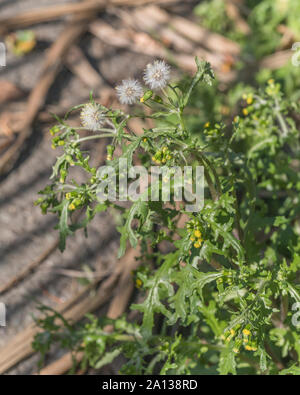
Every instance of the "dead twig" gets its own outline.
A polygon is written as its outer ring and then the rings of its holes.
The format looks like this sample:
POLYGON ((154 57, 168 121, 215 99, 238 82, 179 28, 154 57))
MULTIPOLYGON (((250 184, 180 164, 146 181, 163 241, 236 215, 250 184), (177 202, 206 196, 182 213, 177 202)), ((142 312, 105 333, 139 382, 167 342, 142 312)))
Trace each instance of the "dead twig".
POLYGON ((86 85, 96 91, 103 85, 103 80, 99 73, 93 68, 82 51, 78 46, 73 46, 69 51, 66 57, 64 62, 71 72, 75 75, 86 85))
POLYGON ((282 67, 288 63, 291 60, 293 53, 291 50, 286 50, 282 51, 279 51, 273 54, 262 59, 260 63, 260 68, 265 68, 273 70, 275 70, 282 67))
MULTIPOLYGON (((64 315, 65 319, 72 323, 75 323, 82 319, 87 313, 92 312, 105 304, 110 298, 114 290, 119 277, 123 271, 126 262, 134 261, 137 254, 136 250, 130 249, 121 260, 119 260, 114 271, 100 286, 96 294, 87 294, 83 299, 81 294, 72 299, 72 303, 68 302, 58 307, 56 310, 60 313, 64 315)), ((35 335, 39 332, 39 328, 34 324, 32 324, 16 336, 5 347, 0 350, 0 375, 18 363, 29 356, 34 353, 31 345, 35 335)), ((85 294, 97 284, 99 280, 95 280, 92 284, 85 289, 84 294, 85 294)))
POLYGON ((96 13, 104 9, 107 5, 126 6, 135 6, 142 5, 154 2, 158 4, 166 4, 166 5, 178 2, 180 0, 112 0, 108 1, 104 0, 93 0, 91 1, 87 1, 80 3, 74 3, 58 5, 27 11, 15 16, 7 18, 0 18, 0 35, 5 35, 8 31, 27 27, 39 23, 48 22, 69 15, 80 15, 86 12, 93 13, 96 17, 96 13))
POLYGON ((57 238, 37 259, 36 259, 27 266, 9 281, 1 287, 0 288, 0 294, 2 294, 6 292, 25 278, 44 261, 55 251, 57 247, 59 242, 57 238))

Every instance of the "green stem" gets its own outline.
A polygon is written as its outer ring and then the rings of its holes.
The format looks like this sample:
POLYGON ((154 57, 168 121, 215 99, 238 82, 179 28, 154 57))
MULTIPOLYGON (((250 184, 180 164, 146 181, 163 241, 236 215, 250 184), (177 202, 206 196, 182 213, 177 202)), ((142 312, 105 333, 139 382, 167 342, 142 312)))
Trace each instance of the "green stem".
POLYGON ((275 111, 276 117, 280 125, 282 131, 282 135, 283 137, 287 137, 289 130, 287 125, 280 111, 280 107, 277 99, 275 99, 275 105, 276 103, 275 111))
POLYGON ((93 135, 81 138, 77 140, 73 141, 73 142, 78 143, 85 141, 96 139, 109 137, 113 137, 116 136, 112 133, 108 133, 104 134, 98 135, 93 135))

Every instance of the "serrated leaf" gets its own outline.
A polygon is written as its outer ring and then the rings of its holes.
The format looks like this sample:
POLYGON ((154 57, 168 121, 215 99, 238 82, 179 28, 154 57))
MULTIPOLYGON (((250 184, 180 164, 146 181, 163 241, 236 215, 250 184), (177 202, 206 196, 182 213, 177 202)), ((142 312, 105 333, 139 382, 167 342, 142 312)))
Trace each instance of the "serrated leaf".
POLYGON ((231 348, 232 347, 226 347, 221 351, 220 356, 219 366, 218 370, 221 375, 227 375, 231 373, 231 374, 235 375, 236 373, 236 367, 235 354, 231 348))

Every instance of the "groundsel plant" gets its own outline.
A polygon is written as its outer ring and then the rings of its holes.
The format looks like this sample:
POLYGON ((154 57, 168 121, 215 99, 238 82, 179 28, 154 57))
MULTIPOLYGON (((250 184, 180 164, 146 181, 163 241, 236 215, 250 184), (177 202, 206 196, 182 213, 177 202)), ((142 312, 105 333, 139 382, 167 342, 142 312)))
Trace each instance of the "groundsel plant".
MULTIPOLYGON (((37 202, 44 213, 51 212, 59 217, 60 249, 64 250, 67 238, 80 228, 86 229, 97 213, 109 209, 119 213, 120 258, 130 246, 140 251, 139 267, 133 275, 137 290, 131 309, 138 311, 135 319, 122 318, 115 320, 88 316, 88 321, 75 326, 65 321, 64 317, 44 306, 39 307, 44 315, 37 321, 43 331, 36 336, 32 346, 44 356, 54 342, 74 352, 84 351, 84 363, 99 369, 121 355, 125 357, 121 372, 131 374, 300 374, 300 332, 293 324, 294 304, 300 301, 299 289, 300 247, 299 229, 300 207, 299 201, 300 175, 299 134, 296 127, 298 106, 283 99, 279 84, 272 80, 258 91, 245 92, 241 99, 239 112, 230 124, 199 124, 198 132, 191 134, 189 127, 189 117, 185 111, 197 85, 213 84, 214 76, 209 63, 196 59, 197 70, 193 80, 170 84, 170 67, 160 60, 146 67, 144 80, 151 90, 142 89, 139 81, 127 80, 116 88, 121 103, 136 104, 128 114, 120 110, 112 110, 94 102, 92 95, 89 103, 75 107, 72 111, 81 110, 82 126, 91 130, 88 135, 79 127, 68 126, 68 114, 51 129, 53 147, 63 149, 53 168, 50 184, 43 190, 37 202), (97 189, 102 180, 96 168, 92 167, 85 143, 96 143, 97 139, 107 139, 107 164, 115 169, 116 176, 122 178, 118 162, 125 159, 129 169, 135 162, 149 169, 154 165, 169 167, 203 166, 205 178, 205 201, 201 210, 189 212, 184 199, 180 202, 174 200, 174 178, 170 202, 137 199, 125 207, 118 202, 98 200, 97 189), (154 126, 142 130, 137 134, 130 128, 129 121, 135 117, 150 121, 154 126), (69 172, 74 165, 84 170, 86 181, 78 183, 69 172), (112 333, 105 330, 107 323, 113 325, 112 333), (75 212, 81 213, 81 220, 74 216, 75 212)), ((158 183, 161 192, 164 181, 158 183)))

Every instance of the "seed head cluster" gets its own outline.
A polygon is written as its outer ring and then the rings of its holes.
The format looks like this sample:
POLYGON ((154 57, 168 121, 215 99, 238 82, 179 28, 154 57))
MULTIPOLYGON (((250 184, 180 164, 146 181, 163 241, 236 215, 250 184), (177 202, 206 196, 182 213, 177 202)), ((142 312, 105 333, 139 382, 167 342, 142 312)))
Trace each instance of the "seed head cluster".
MULTIPOLYGON (((163 61, 156 60, 152 64, 148 64, 144 72, 144 80, 146 85, 151 89, 156 90, 163 89, 167 85, 170 78, 170 66, 163 61)), ((135 103, 140 100, 143 95, 143 88, 138 80, 131 79, 127 79, 122 81, 122 83, 116 87, 116 91, 120 101, 123 104, 127 104, 131 105, 135 103)))
POLYGON ((163 61, 158 61, 158 60, 153 63, 147 65, 145 70, 144 73, 144 80, 147 86, 148 85, 152 90, 162 89, 166 86, 170 78, 170 66, 168 65, 163 61))
POLYGON ((128 80, 123 80, 121 84, 120 85, 116 87, 117 94, 121 103, 123 104, 127 104, 131 105, 133 104, 141 98, 143 94, 143 89, 139 81, 131 79, 126 79, 128 80))
POLYGON ((89 103, 85 104, 81 112, 80 116, 83 127, 87 129, 95 132, 99 130, 103 125, 105 122, 105 115, 103 110, 100 104, 94 103, 89 103))

